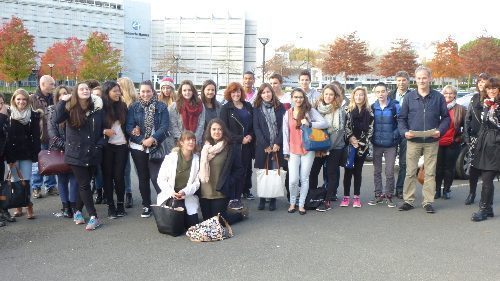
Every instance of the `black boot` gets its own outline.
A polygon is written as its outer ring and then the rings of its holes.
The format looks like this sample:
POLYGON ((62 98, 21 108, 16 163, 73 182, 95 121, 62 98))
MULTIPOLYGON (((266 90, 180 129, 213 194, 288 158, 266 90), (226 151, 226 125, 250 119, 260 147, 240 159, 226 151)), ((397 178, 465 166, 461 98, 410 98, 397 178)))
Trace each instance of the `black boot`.
POLYGON ((98 189, 96 190, 97 196, 95 200, 95 204, 103 204, 103 193, 102 191, 104 190, 100 189, 98 189))
POLYGON ((108 207, 108 218, 111 219, 115 219, 117 218, 116 209, 113 201, 113 204, 109 204, 108 207))
POLYGON ((434 198, 435 199, 437 199, 441 198, 441 188, 437 189, 436 188, 436 192, 434 198))
POLYGON ((489 204, 481 201, 479 211, 475 213, 473 213, 471 220, 475 222, 486 220, 488 216, 488 210, 489 204))
POLYGON ((264 198, 260 198, 259 204, 258 206, 258 210, 264 210, 265 206, 266 199, 264 198))
POLYGON ((126 193, 125 206, 127 208, 132 208, 133 204, 133 202, 132 193, 126 193))
POLYGON ((444 187, 443 192, 442 198, 446 200, 451 198, 451 193, 450 188, 445 188, 444 187))
POLYGON ((469 194, 466 199, 465 201, 465 205, 470 205, 474 203, 476 194, 474 193, 469 193, 469 194))
POLYGON ((0 208, 0 220, 3 221, 12 222, 16 222, 16 218, 12 216, 11 215, 8 211, 9 210, 1 210, 0 208))
POLYGON ((122 217, 128 214, 125 211, 124 204, 123 202, 121 203, 117 203, 117 208, 116 213, 117 217, 122 217))
POLYGON ((270 200, 269 207, 269 211, 273 211, 276 210, 276 198, 271 198, 270 200))

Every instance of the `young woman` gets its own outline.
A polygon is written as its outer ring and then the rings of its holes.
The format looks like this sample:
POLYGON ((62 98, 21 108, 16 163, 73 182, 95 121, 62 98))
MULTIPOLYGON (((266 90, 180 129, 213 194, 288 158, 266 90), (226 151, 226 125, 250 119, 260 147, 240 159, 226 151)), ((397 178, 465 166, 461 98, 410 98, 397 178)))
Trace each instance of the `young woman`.
MULTIPOLYGON (((0 94, 0 174, 2 178, 2 182, 5 178, 5 157, 4 153, 7 140, 7 136, 6 127, 9 121, 8 114, 8 110, 7 112, 8 107, 5 103, 5 96, 2 94, 0 94)), ((12 216, 11 216, 7 209, 0 209, 0 227, 6 225, 6 222, 14 222, 17 220, 12 216)))
POLYGON ((185 211, 185 225, 186 229, 198 223, 198 216, 199 200, 196 194, 200 186, 199 175, 199 156, 195 154, 197 150, 196 145, 196 137, 194 133, 190 131, 184 131, 179 138, 178 146, 166 157, 161 166, 158 177, 158 184, 161 190, 157 198, 157 204, 160 205, 167 200, 171 198, 174 200, 173 207, 183 207, 185 211))
MULTIPOLYGON (((71 95, 71 89, 66 86, 62 85, 56 88, 53 96, 54 104, 48 107, 48 119, 49 149, 54 150, 64 151, 66 138, 66 122, 59 124, 56 123, 55 108, 63 96, 71 95)), ((73 214, 76 209, 76 205, 78 197, 78 184, 73 173, 69 173, 65 174, 57 174, 57 179, 59 195, 62 203, 62 215, 67 218, 73 218, 73 214)))
POLYGON ((318 111, 311 106, 305 92, 300 88, 295 88, 291 93, 293 105, 285 114, 283 120, 283 151, 284 157, 288 162, 290 201, 290 205, 288 209, 289 214, 296 212, 296 201, 299 191, 299 182, 300 184, 299 213, 304 216, 306 213, 304 206, 309 187, 309 180, 311 168, 315 157, 315 151, 306 151, 303 146, 301 126, 308 126, 313 128, 322 129, 328 128, 328 124, 318 111))
POLYGON ((103 156, 102 169, 104 181, 104 193, 107 200, 108 208, 108 218, 112 219, 125 216, 126 214, 124 207, 125 187, 124 178, 125 167, 129 154, 128 143, 125 131, 125 125, 127 113, 127 107, 121 97, 122 93, 119 84, 113 81, 106 81, 102 86, 102 96, 105 114, 104 119, 104 127, 103 134, 109 138, 107 143, 103 150, 103 156), (116 194, 117 204, 115 207, 113 192, 113 188, 116 194))
POLYGON ((169 77, 164 77, 160 82, 160 86, 159 101, 164 102, 169 108, 177 99, 175 92, 175 87, 173 79, 169 77))
POLYGON ((89 87, 86 83, 82 82, 76 85, 75 94, 62 96, 59 102, 56 106, 56 125, 66 121, 65 161, 70 165, 78 183, 79 189, 79 197, 77 202, 76 211, 73 218, 76 224, 85 224, 82 212, 84 204, 90 217, 85 230, 95 230, 100 224, 92 197, 91 184, 91 180, 97 165, 101 163, 102 159, 102 148, 106 144, 106 140, 103 134, 104 114, 102 110, 102 99, 96 96, 91 96, 89 87))
POLYGON ((478 134, 477 143, 474 154, 475 156, 471 164, 475 168, 480 170, 483 182, 480 202, 479 207, 479 211, 472 215, 472 221, 482 221, 494 216, 492 205, 493 204, 494 186, 493 181, 500 171, 500 79, 492 77, 488 79, 485 85, 487 96, 483 102, 483 121, 480 130, 478 134))
POLYGON ((455 174, 455 164, 461 149, 463 127, 464 123, 466 109, 462 106, 456 103, 457 89, 449 84, 443 88, 442 93, 444 95, 450 118, 450 126, 444 135, 440 137, 436 168, 436 174, 435 178, 436 182, 436 193, 434 198, 436 199, 441 197, 441 187, 444 183, 442 198, 445 199, 450 199, 450 190, 455 174))
POLYGON ((206 129, 207 125, 211 120, 220 117, 221 104, 216 100, 216 87, 217 89, 216 83, 212 80, 206 80, 203 84, 201 90, 201 99, 203 103, 205 116, 204 119, 205 120, 204 129, 206 129))
MULTIPOLYGON (((131 105, 131 104, 137 100, 137 95, 135 87, 132 80, 127 77, 122 77, 117 80, 117 82, 119 85, 122 92, 122 99, 126 104, 128 109, 131 105)), ((133 204, 133 200, 131 186, 131 158, 130 154, 126 161, 125 172, 124 170, 125 178, 124 180, 125 184, 125 190, 126 194, 125 201, 125 208, 132 208, 133 204)))
MULTIPOLYGON (((7 121, 7 140, 5 148, 5 158, 11 170, 11 182, 24 181, 23 185, 30 186, 31 176, 31 167, 33 163, 38 161, 38 154, 40 151, 40 117, 43 112, 40 110, 32 111, 28 92, 23 89, 17 89, 12 96, 10 106, 10 117, 7 121)), ((33 208, 33 204, 31 201, 27 208, 27 219, 34 219, 33 208)), ((13 217, 18 217, 23 215, 22 208, 17 208, 13 217)))
POLYGON ((206 220, 218 214, 219 213, 231 224, 241 221, 244 217, 244 212, 227 212, 228 208, 229 198, 231 198, 242 183, 241 180, 244 174, 244 171, 241 162, 240 151, 238 147, 241 144, 231 144, 231 140, 229 134, 222 120, 215 118, 209 122, 205 134, 205 143, 202 150, 200 160, 200 169, 199 176, 201 184, 200 193, 200 203, 203 219, 206 220))
POLYGON ((326 161, 327 177, 327 193, 324 202, 315 210, 322 212, 329 211, 332 207, 332 199, 337 193, 337 186, 334 184, 339 180, 336 171, 339 167, 342 154, 345 144, 344 136, 345 132, 345 109, 342 105, 344 98, 341 91, 337 86, 330 84, 325 86, 317 102, 316 109, 328 123, 328 131, 332 144, 329 151, 319 153, 315 158, 312 166, 310 175, 309 188, 317 188, 319 174, 326 161))
POLYGON ((362 171, 364 162, 368 153, 368 144, 371 139, 373 131, 373 124, 374 118, 371 109, 368 105, 367 89, 364 87, 356 87, 352 93, 349 104, 347 108, 345 133, 346 139, 357 151, 355 157, 353 169, 345 169, 343 182, 344 186, 344 196, 340 206, 343 207, 348 207, 350 203, 350 190, 352 177, 354 177, 354 192, 353 207, 357 208, 361 208, 360 192, 362 177, 362 171))
MULTIPOLYGON (((255 135, 260 137, 256 138, 255 161, 254 168, 265 169, 266 165, 266 159, 268 159, 268 166, 270 170, 276 162, 275 153, 278 157, 279 164, 284 163, 284 159, 282 151, 283 143, 283 117, 285 113, 284 107, 275 94, 271 84, 264 83, 259 87, 256 98, 254 102, 254 110, 253 123, 255 135)), ((273 212, 276 208, 276 198, 270 198, 269 210, 273 212)), ((260 198, 258 209, 262 211, 265 207, 266 198, 260 198)))
POLYGON ((203 132, 205 124, 204 118, 205 116, 203 104, 199 97, 196 89, 191 80, 183 80, 179 87, 177 100, 169 108, 170 126, 169 130, 171 136, 176 143, 180 137, 182 132, 186 130, 194 132, 196 136, 197 144, 201 145, 202 141, 203 132))
MULTIPOLYGON (((483 102, 486 97, 487 99, 487 94, 484 86, 490 77, 487 73, 481 73, 477 79, 476 87, 479 93, 474 94, 470 101, 465 119, 464 128, 464 136, 468 146, 471 163, 475 157, 474 154, 477 142, 477 138, 482 122, 483 102)), ((474 203, 476 195, 477 184, 481 174, 480 171, 471 165, 469 168, 469 194, 465 201, 465 205, 470 205, 474 203)))
POLYGON ((130 138, 130 149, 132 157, 136 167, 138 167, 137 172, 139 184, 139 189, 142 197, 143 211, 140 217, 147 218, 151 216, 151 200, 150 179, 157 193, 159 193, 160 189, 157 183, 158 173, 162 162, 153 161, 149 160, 149 154, 152 148, 160 144, 164 141, 168 133, 169 116, 167 107, 163 102, 159 102, 151 81, 145 81, 140 84, 139 99, 130 106, 127 114, 126 131, 130 138))
POLYGON ((254 196, 250 192, 252 185, 251 181, 252 171, 252 158, 254 158, 255 147, 254 147, 253 116, 253 108, 251 104, 245 100, 245 95, 242 85, 236 82, 233 82, 229 84, 224 93, 224 98, 228 102, 221 107, 220 118, 226 125, 231 136, 233 144, 240 144, 241 156, 242 163, 245 173, 242 179, 243 183, 231 198, 229 208, 236 210, 242 209, 243 207, 240 199, 242 195, 249 200, 254 200, 254 196))

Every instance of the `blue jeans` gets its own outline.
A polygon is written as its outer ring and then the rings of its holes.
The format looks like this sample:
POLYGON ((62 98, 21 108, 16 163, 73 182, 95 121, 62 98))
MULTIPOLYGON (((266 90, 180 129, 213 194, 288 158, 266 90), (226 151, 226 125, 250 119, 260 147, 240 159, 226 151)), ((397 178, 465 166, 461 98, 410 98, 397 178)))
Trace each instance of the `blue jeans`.
POLYGON ((103 187, 104 183, 103 182, 103 178, 102 167, 100 164, 96 166, 96 170, 94 175, 95 181, 95 189, 97 190, 101 190, 103 187))
POLYGON ((62 203, 70 202, 72 203, 76 203, 78 198, 78 184, 75 177, 73 173, 68 173, 66 174, 61 174, 57 175, 58 187, 59 195, 62 203))
POLYGON ((32 164, 31 160, 20 160, 16 161, 14 166, 11 170, 11 182, 15 182, 20 181, 19 177, 18 176, 17 169, 19 169, 21 175, 25 181, 30 181, 31 177, 31 170, 32 164))
MULTIPOLYGON (((46 188, 50 188, 55 187, 57 183, 56 180, 55 176, 41 176, 38 171, 38 163, 37 162, 33 163, 32 162, 31 171, 31 188, 34 189, 38 189, 42 187, 44 184, 46 188)), ((41 148, 42 150, 46 150, 48 149, 48 145, 46 144, 41 144, 41 148)))

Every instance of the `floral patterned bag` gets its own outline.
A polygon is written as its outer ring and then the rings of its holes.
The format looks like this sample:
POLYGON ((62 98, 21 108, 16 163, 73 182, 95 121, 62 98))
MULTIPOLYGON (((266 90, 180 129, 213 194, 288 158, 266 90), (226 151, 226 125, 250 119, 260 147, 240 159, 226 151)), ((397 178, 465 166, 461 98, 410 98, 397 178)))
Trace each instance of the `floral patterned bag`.
POLYGON ((187 230, 186 234, 190 239, 191 241, 198 242, 210 242, 222 240, 232 238, 233 234, 232 230, 228 222, 219 214, 213 217, 191 227, 187 230), (225 228, 220 222, 220 218, 225 223, 225 228))

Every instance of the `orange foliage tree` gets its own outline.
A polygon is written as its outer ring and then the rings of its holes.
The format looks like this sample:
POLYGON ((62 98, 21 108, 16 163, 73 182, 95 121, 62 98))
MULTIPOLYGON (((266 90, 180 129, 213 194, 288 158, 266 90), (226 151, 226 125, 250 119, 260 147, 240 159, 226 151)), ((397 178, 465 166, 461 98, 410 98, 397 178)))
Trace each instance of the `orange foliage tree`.
POLYGON ((356 32, 339 37, 331 44, 329 45, 328 53, 324 60, 322 68, 323 72, 331 75, 335 75, 343 73, 345 82, 350 75, 359 75, 372 72, 374 70, 366 64, 374 58, 368 54, 368 45, 365 41, 361 41, 357 36, 356 32))
POLYGON ((462 58, 462 64, 465 73, 469 75, 477 75, 480 73, 485 72, 496 77, 500 75, 500 39, 493 37, 480 37, 467 43, 460 48, 460 54, 462 58))
POLYGON ((409 73, 414 73, 414 72, 418 65, 416 59, 417 61, 417 56, 416 52, 412 46, 408 39, 396 39, 392 44, 391 50, 387 54, 383 55, 379 64, 377 65, 379 74, 386 77, 394 76, 396 72, 403 70, 409 73))
POLYGON ((464 73, 462 69, 461 59, 459 55, 458 46, 456 42, 453 38, 449 36, 445 41, 436 43, 436 50, 433 58, 428 65, 431 69, 433 73, 433 77, 438 78, 458 78, 463 77, 464 73))
POLYGON ((83 41, 75 37, 71 37, 62 42, 57 42, 48 48, 41 58, 41 64, 40 73, 45 74, 50 74, 50 68, 47 64, 55 64, 52 70, 52 74, 55 80, 62 81, 69 79, 78 79, 79 71, 79 65, 82 59, 83 41))

